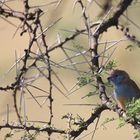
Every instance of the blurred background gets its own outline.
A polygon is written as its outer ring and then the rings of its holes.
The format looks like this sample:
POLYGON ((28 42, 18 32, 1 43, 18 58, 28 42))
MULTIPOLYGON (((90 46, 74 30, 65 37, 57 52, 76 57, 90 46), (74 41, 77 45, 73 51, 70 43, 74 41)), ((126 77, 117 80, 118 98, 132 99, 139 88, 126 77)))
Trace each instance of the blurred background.
MULTIPOLYGON (((77 72, 69 69, 65 69, 53 68, 61 80, 65 85, 66 89, 70 90, 71 89, 75 91, 68 95, 69 99, 66 98, 56 89, 53 90, 54 96, 54 111, 54 126, 57 126, 62 129, 67 127, 66 121, 61 119, 63 115, 67 114, 68 112, 76 115, 78 114, 86 120, 90 115, 95 106, 67 106, 63 104, 87 104, 85 103, 95 104, 100 103, 98 96, 99 95, 82 98, 88 93, 94 91, 93 86, 89 85, 82 87, 78 89, 76 84, 78 76, 77 72)), ((57 19, 62 18, 57 24, 48 31, 46 36, 49 46, 53 45, 56 40, 58 34, 60 35, 62 40, 68 36, 72 34, 75 29, 81 29, 85 28, 84 21, 83 21, 81 8, 77 3, 74 8, 74 1, 69 1, 63 0, 59 3, 56 1, 48 0, 47 2, 44 0, 30 0, 29 2, 32 8, 39 7, 46 13, 42 16, 42 22, 44 29, 57 19)), ((1 15, 0 22, 0 40, 1 44, 0 61, 0 85, 5 87, 14 81, 16 73, 15 69, 12 69, 9 73, 8 71, 15 62, 16 56, 20 57, 24 54, 24 49, 28 47, 29 39, 28 33, 21 36, 19 35, 21 31, 20 28, 16 33, 17 27, 20 23, 19 21, 12 18, 7 18, 5 21, 1 15), (12 22, 10 25, 6 20, 12 22)), ((109 60, 115 60, 118 69, 122 69, 127 71, 140 87, 140 73, 139 75, 140 67, 140 49, 136 45, 129 41, 125 38, 122 32, 113 27, 103 34, 100 40, 99 51, 101 52, 104 50, 105 44, 104 42, 112 41, 116 41, 121 39, 124 40, 114 46, 113 49, 116 48, 115 52, 113 54, 109 60), (129 45, 135 45, 131 50, 125 48, 129 45)), ((99 140, 105 138, 109 140, 116 139, 122 139, 133 140, 134 138, 133 134, 134 130, 129 124, 117 130, 119 124, 118 115, 111 111, 104 111, 101 116, 96 133, 95 132, 94 140, 99 140), (114 118, 117 119, 106 124, 107 125, 102 125, 106 118, 114 118)), ((118 2, 117 0, 113 0, 109 2, 105 0, 100 0, 91 2, 85 0, 84 3, 88 8, 87 13, 91 21, 94 22, 99 20, 103 18, 110 7, 111 6, 115 6, 118 2)), ((131 33, 135 35, 140 40, 139 32, 139 28, 140 18, 138 18, 140 10, 140 5, 138 1, 132 4, 124 14, 126 16, 122 16, 120 20, 120 24, 129 27, 131 33)), ((32 99, 29 94, 27 95, 26 102, 26 108, 28 119, 33 121, 38 120, 46 121, 48 117, 48 109, 47 104, 40 108, 32 99)), ((10 121, 13 122, 17 119, 14 112, 12 92, 1 92, 0 97, 0 123, 4 123, 6 118, 7 104, 9 105, 10 109, 10 121)), ((69 57, 72 57, 78 53, 71 51, 74 50, 79 51, 75 46, 81 47, 81 52, 88 50, 88 41, 87 36, 83 35, 70 42, 65 46, 69 57)), ((62 61, 67 58, 61 50, 57 49, 51 53, 51 58, 54 62, 58 63, 62 62, 65 67, 69 64, 67 61, 62 61)), ((14 1, 10 1, 5 3, 12 8, 23 12, 23 6, 22 1, 16 0, 14 1)), ((91 139, 92 133, 87 136, 86 135, 94 130, 95 124, 93 124, 81 137, 86 136, 82 139, 86 140, 91 139)), ((41 88, 46 89, 47 85, 45 79, 43 79, 36 81, 35 85, 40 85, 41 88)), ((87 72, 90 67, 88 64, 83 63, 76 68, 86 72, 87 72)), ((56 85, 65 93, 67 92, 62 85, 54 75, 54 80, 56 85)), ((0 138, 4 139, 5 134, 10 130, 2 129, 0 132, 0 138)), ((77 63, 83 61, 84 57, 80 56, 71 60, 77 63)), ((21 132, 14 134, 13 139, 20 139, 21 132)), ((45 135, 41 133, 39 139, 43 140, 47 139, 45 135)), ((32 92, 36 95, 40 94, 39 91, 32 89, 32 92)), ((90 60, 89 51, 86 55, 88 60, 90 60)), ((111 96, 111 89, 107 91, 111 96)), ((45 99, 39 99, 40 103, 45 99)), ((58 137, 58 139, 62 139, 62 137, 58 137)), ((112 52, 111 49, 108 54, 112 52)), ((106 78, 104 78, 106 83, 106 78)), ((31 74, 29 71, 29 75, 31 74)))

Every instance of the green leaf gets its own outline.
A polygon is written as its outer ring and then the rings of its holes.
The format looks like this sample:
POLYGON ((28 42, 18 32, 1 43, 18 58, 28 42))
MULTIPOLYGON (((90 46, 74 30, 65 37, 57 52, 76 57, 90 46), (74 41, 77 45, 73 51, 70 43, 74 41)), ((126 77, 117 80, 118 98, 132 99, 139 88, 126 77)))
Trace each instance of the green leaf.
POLYGON ((135 48, 134 47, 133 45, 129 45, 124 49, 131 51, 135 48))
POLYGON ((10 132, 6 134, 4 140, 8 140, 7 139, 12 137, 14 134, 10 132))
POLYGON ((86 95, 82 97, 82 99, 86 97, 90 97, 93 96, 98 95, 98 92, 96 91, 92 91, 94 92, 90 92, 86 95))
POLYGON ((92 82, 92 77, 89 75, 83 75, 77 78, 79 82, 78 81, 78 86, 82 87, 83 86, 88 84, 92 82))
POLYGON ((113 60, 111 60, 111 62, 110 60, 104 68, 106 71, 109 71, 116 67, 117 67, 116 62, 113 60))
POLYGON ((126 113, 127 117, 131 118, 135 117, 140 123, 140 99, 135 100, 134 98, 132 101, 127 103, 126 108, 126 113))

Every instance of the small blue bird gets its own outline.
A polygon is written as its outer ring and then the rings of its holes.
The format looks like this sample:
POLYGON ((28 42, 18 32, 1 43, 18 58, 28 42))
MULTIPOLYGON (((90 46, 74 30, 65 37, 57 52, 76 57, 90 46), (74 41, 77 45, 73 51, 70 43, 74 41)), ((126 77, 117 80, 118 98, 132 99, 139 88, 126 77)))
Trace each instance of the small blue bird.
POLYGON ((108 78, 108 82, 109 80, 112 84, 114 88, 114 95, 119 107, 123 109, 125 109, 125 106, 127 101, 131 101, 133 98, 136 99, 140 98, 140 90, 136 83, 130 78, 128 73, 122 70, 119 70, 117 69, 113 71, 108 78))

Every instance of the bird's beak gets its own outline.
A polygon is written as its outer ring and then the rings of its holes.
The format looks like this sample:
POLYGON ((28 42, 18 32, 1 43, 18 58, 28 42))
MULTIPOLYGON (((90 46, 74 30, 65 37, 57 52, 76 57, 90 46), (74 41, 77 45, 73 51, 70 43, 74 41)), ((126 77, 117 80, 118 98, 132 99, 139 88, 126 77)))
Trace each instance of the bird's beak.
POLYGON ((110 75, 107 79, 109 83, 110 82, 112 77, 110 75))

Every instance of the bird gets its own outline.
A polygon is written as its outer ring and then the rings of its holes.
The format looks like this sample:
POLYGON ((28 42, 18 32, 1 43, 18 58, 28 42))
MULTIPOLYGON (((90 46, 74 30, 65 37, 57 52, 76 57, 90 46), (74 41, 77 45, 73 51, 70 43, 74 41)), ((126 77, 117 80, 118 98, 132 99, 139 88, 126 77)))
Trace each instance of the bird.
POLYGON ((113 70, 108 78, 107 78, 109 82, 113 85, 113 89, 114 89, 113 91, 114 97, 117 102, 118 106, 123 110, 127 109, 126 108, 126 104, 129 100, 130 102, 134 99, 135 101, 135 99, 139 99, 140 97, 140 90, 136 83, 132 80, 127 72, 123 70, 122 70, 117 69, 113 70))

